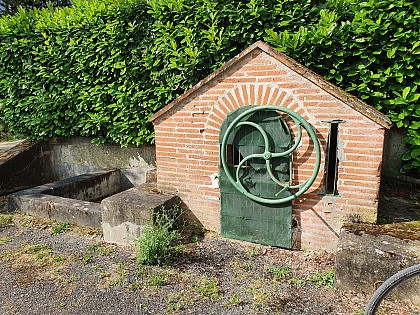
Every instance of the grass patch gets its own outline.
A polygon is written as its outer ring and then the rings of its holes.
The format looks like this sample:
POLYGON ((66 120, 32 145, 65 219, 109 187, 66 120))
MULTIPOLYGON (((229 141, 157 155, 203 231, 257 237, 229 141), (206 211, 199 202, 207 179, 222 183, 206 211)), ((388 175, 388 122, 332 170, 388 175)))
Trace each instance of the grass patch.
POLYGON ((112 273, 113 274, 109 274, 110 280, 108 283, 109 286, 116 286, 125 287, 127 274, 128 274, 125 264, 122 262, 118 262, 115 268, 112 273))
POLYGON ((70 230, 71 225, 68 223, 58 223, 52 226, 52 230, 51 235, 55 235, 59 234, 64 233, 70 230))
POLYGON ((220 298, 220 291, 218 287, 218 283, 217 280, 204 277, 205 278, 197 279, 194 283, 193 281, 192 287, 195 291, 203 297, 213 299, 211 300, 216 300, 220 298))
POLYGON ((3 226, 13 223, 13 215, 7 214, 9 215, 1 214, 0 217, 0 226, 3 226))
POLYGON ((109 256, 113 253, 115 252, 115 246, 101 243, 95 243, 97 244, 88 245, 86 248, 86 250, 90 253, 95 253, 100 255, 101 256, 109 256))
POLYGON ((233 294, 233 293, 229 295, 229 299, 225 306, 230 307, 241 305, 243 302, 240 295, 238 294, 233 294))
POLYGON ((278 282, 279 282, 283 279, 282 278, 289 276, 291 273, 291 268, 287 266, 269 266, 267 270, 267 272, 273 276, 273 281, 278 282))
POLYGON ((306 285, 306 280, 296 277, 294 277, 289 280, 289 282, 290 284, 300 288, 306 285))
POLYGON ((325 286, 333 289, 334 287, 334 271, 329 271, 331 272, 325 273, 316 272, 309 280, 313 282, 319 286, 325 286))
POLYGON ((80 260, 83 265, 86 265, 92 262, 93 261, 93 257, 90 255, 85 255, 81 257, 80 260))
POLYGON ((154 287, 161 287, 167 284, 167 274, 163 273, 157 273, 155 274, 151 274, 150 281, 149 283, 154 287))
POLYGON ((251 296, 252 302, 253 307, 258 310, 263 308, 267 306, 268 303, 271 298, 271 292, 267 290, 263 281, 262 280, 258 280, 253 282, 247 290, 247 293, 251 296))
POLYGON ((1 257, 2 260, 9 263, 11 267, 19 272, 19 274, 26 274, 31 278, 36 279, 57 280, 62 280, 64 276, 63 272, 66 267, 66 258, 60 255, 56 255, 53 250, 48 244, 41 243, 39 244, 25 244, 21 246, 21 248, 4 252, 1 257))

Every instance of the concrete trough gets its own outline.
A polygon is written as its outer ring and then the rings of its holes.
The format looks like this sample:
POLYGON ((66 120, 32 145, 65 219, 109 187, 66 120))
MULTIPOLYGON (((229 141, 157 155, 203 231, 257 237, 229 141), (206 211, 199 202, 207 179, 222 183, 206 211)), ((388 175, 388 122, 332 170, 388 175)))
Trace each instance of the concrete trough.
POLYGON ((19 210, 23 213, 42 218, 50 219, 62 222, 74 223, 84 227, 101 228, 102 212, 100 203, 95 202, 117 193, 121 191, 121 178, 119 170, 107 170, 105 171, 98 171, 73 177, 25 190, 9 195, 8 200, 8 207, 9 211, 19 210))

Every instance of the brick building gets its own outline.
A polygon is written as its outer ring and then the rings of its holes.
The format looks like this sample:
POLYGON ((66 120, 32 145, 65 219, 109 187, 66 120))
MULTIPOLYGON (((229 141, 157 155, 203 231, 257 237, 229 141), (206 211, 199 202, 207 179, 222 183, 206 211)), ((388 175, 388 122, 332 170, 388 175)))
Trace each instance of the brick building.
MULTIPOLYGON (((220 230, 221 194, 216 179, 219 173, 220 130, 225 119, 239 108, 250 105, 261 105, 280 106, 294 111, 306 120, 314 129, 321 148, 319 172, 310 188, 303 194, 291 202, 293 242, 293 247, 312 250, 321 249, 334 252, 342 223, 354 219, 370 222, 376 222, 381 167, 385 130, 390 128, 391 122, 387 117, 365 103, 347 93, 285 55, 262 42, 257 42, 238 55, 149 119, 155 124, 156 143, 157 183, 159 189, 177 194, 195 218, 207 228, 220 230)), ((300 143, 293 154, 291 182, 298 183, 310 176, 315 162, 315 151, 305 130, 300 143)), ((292 139, 296 138, 297 126, 290 126, 292 139)), ((291 123, 290 117, 285 117, 287 124, 291 123)))

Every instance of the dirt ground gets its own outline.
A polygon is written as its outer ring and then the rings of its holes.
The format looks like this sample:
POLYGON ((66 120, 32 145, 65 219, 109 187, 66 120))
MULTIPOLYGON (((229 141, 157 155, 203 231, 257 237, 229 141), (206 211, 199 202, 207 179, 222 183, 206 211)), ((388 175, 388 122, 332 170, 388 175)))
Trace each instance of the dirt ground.
POLYGON ((42 220, 18 214, 0 214, 0 314, 225 314, 362 314, 368 297, 363 295, 331 288, 335 255, 327 253, 317 253, 286 250, 224 239, 213 233, 208 232, 204 235, 188 235, 184 242, 174 247, 174 256, 166 267, 147 267, 136 264, 136 250, 104 243, 99 232, 42 220))

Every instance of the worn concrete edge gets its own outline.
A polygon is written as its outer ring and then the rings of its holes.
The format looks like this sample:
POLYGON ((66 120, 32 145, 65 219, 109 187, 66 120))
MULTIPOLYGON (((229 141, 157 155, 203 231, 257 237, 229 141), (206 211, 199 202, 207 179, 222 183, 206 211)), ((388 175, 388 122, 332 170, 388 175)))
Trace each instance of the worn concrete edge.
POLYGON ((403 222, 390 224, 376 225, 372 224, 354 223, 345 223, 341 228, 358 235, 364 234, 373 235, 386 235, 401 239, 408 240, 415 240, 420 241, 420 221, 412 221, 410 222, 403 222))
POLYGON ((101 227, 101 212, 102 212, 100 204, 45 194, 34 193, 21 195, 15 194, 9 195, 8 202, 9 211, 19 211, 23 213, 37 217, 63 222, 76 224, 85 227, 100 229, 101 227))

